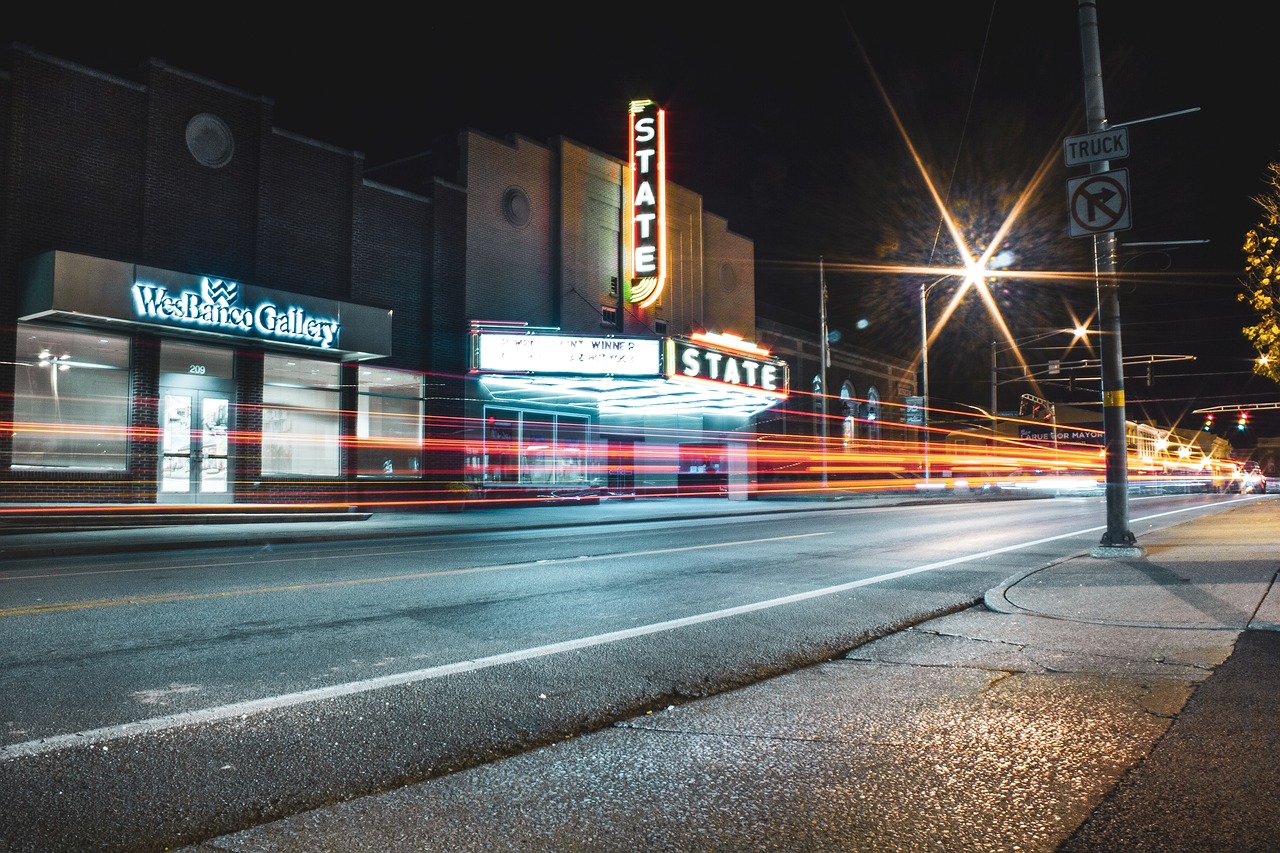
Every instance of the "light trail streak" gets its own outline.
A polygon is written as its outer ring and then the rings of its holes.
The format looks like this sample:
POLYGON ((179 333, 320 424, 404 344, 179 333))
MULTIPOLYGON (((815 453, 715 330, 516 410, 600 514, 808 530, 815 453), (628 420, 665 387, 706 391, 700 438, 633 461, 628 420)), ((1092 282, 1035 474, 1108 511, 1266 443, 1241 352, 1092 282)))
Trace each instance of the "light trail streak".
MULTIPOLYGON (((4 618, 123 606, 172 603, 265 594, 332 589, 363 585, 399 582, 432 578, 586 563, 594 561, 623 559, 774 542, 829 535, 833 532, 815 532, 745 540, 637 551, 529 561, 507 564, 339 580, 302 584, 293 584, 198 593, 184 591, 75 601, 40 603, 0 608, 0 618, 4 618)), ((330 559, 350 559, 347 554, 330 559)))

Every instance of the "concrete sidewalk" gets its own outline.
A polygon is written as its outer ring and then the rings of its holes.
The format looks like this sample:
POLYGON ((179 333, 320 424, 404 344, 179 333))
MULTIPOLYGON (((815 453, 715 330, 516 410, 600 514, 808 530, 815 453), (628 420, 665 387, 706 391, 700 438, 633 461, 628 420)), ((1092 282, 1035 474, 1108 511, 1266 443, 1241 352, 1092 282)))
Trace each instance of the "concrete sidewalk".
POLYGON ((1145 556, 1115 560, 1081 555, 1006 581, 986 595, 986 604, 936 619, 860 647, 840 659, 640 718, 546 748, 387 793, 335 805, 186 848, 187 853, 318 851, 749 851, 980 850, 1273 851, 1280 833, 1280 745, 1280 599, 1275 592, 1280 515, 1270 497, 1141 537, 1145 556))

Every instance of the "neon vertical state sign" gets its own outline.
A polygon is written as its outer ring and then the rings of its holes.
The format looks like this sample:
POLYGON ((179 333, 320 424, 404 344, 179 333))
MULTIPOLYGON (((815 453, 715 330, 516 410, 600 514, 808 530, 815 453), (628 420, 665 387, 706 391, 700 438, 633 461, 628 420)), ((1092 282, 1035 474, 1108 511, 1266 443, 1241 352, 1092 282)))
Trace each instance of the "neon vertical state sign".
POLYGON ((654 303, 661 295, 666 278, 665 111, 649 100, 635 100, 629 104, 629 122, 631 184, 628 208, 631 231, 631 245, 628 301, 644 308, 654 303))

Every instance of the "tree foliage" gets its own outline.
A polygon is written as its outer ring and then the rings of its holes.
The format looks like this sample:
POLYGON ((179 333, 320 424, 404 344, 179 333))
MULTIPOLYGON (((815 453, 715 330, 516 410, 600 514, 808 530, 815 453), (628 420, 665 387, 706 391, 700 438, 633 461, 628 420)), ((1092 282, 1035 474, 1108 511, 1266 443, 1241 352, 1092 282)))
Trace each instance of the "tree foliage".
POLYGON ((1258 349, 1259 357, 1254 364, 1255 373, 1280 382, 1280 288, 1277 247, 1280 242, 1280 161, 1268 165, 1268 174, 1265 180, 1266 190, 1253 198, 1264 213, 1257 226, 1246 233, 1243 249, 1245 256, 1245 276, 1242 293, 1237 295, 1240 300, 1249 304, 1258 316, 1258 323, 1243 328, 1243 334, 1258 349))

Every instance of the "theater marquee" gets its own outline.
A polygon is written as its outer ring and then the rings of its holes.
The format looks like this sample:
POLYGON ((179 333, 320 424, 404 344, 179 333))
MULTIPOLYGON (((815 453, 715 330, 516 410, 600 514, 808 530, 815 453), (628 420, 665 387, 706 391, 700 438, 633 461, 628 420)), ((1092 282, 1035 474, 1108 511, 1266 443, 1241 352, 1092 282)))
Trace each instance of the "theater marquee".
POLYGON ((689 339, 667 338, 666 373, 673 380, 706 382, 739 386, 785 399, 789 390, 789 374, 786 362, 769 357, 769 351, 735 336, 709 333, 696 333, 689 339))
POLYGON ((491 331, 472 331, 471 370, 481 372, 559 374, 586 376, 660 376, 660 344, 657 339, 606 337, 491 331))

